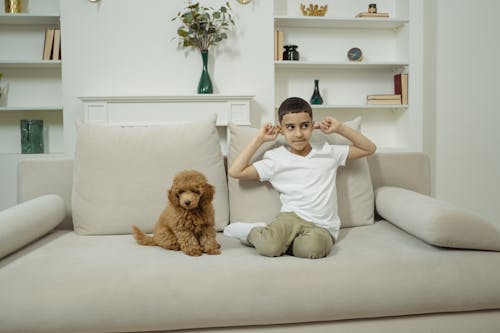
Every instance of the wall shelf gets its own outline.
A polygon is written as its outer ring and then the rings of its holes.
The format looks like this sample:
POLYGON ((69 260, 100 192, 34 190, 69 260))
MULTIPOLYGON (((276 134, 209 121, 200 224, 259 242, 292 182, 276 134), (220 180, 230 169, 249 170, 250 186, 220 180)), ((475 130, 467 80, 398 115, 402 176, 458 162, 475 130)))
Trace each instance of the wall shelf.
POLYGON ((52 25, 50 24, 58 25, 60 21, 59 15, 46 14, 39 14, 37 15, 24 13, 12 14, 5 14, 1 13, 0 16, 0 24, 11 24, 30 25, 28 24, 35 25, 52 25))
POLYGON ((283 16, 275 16, 275 27, 280 28, 284 27, 291 28, 335 28, 340 29, 344 28, 353 29, 382 29, 393 30, 398 29, 405 25, 409 21, 405 19, 383 18, 339 18, 317 17, 305 17, 283 16))
POLYGON ((0 107, 0 112, 9 112, 28 111, 62 111, 63 109, 62 105, 49 106, 45 105, 46 106, 12 106, 0 107))
POLYGON ((408 66, 408 62, 340 62, 315 61, 275 61, 275 67, 278 69, 358 69, 362 70, 369 69, 375 69, 398 70, 407 66, 408 66))
MULTIPOLYGON (((408 107, 408 105, 368 105, 364 104, 352 105, 340 105, 332 104, 330 105, 311 105, 313 110, 360 110, 381 109, 402 110, 406 110, 408 107)), ((275 108, 279 108, 279 105, 276 105, 275 108)))
POLYGON ((27 59, 5 60, 0 60, 0 68, 61 68, 61 60, 43 60, 27 59))

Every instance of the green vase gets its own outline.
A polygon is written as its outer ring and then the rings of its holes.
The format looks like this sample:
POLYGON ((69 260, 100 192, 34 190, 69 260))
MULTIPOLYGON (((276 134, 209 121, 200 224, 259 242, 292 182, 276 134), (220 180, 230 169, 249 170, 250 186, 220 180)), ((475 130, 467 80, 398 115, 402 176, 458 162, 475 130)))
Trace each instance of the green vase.
POLYGON ((20 124, 21 126, 21 151, 23 154, 27 154, 44 153, 43 125, 43 120, 26 120, 22 119, 20 124))
POLYGON ((319 80, 315 79, 317 80, 314 80, 315 85, 314 86, 314 91, 312 96, 310 100, 310 104, 316 105, 320 105, 323 104, 323 99, 320 94, 319 89, 319 80))
POLYGON ((203 63, 203 67, 200 79, 198 86, 198 93, 201 94, 209 94, 213 93, 213 88, 211 80, 209 75, 208 68, 208 50, 202 50, 201 53, 203 63))

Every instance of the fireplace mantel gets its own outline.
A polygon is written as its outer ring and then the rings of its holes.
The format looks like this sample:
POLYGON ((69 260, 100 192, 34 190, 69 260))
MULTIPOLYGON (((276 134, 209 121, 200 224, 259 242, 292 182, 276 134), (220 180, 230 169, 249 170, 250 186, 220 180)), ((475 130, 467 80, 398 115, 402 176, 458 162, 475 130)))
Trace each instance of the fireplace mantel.
POLYGON ((78 98, 84 103, 84 122, 112 125, 133 126, 155 125, 176 122, 188 121, 208 118, 214 114, 217 114, 217 126, 227 126, 229 122, 239 125, 250 125, 250 102, 254 96, 250 95, 241 95, 199 94, 196 95, 137 96, 86 96, 78 98))

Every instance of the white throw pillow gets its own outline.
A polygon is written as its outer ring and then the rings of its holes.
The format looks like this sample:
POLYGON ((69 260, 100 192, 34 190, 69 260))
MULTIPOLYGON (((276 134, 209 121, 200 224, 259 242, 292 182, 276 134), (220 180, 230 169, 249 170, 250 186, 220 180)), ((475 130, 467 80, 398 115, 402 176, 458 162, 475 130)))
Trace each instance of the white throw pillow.
POLYGON ((222 153, 214 120, 145 127, 127 127, 86 124, 79 125, 75 156, 72 198, 72 208, 75 231, 80 234, 119 234, 130 233, 132 224, 136 225, 146 232, 151 232, 161 212, 167 204, 167 192, 176 173, 186 169, 194 169, 205 174, 210 184, 215 186, 216 191, 213 203, 217 230, 222 230, 228 222, 228 192, 222 153))
MULTIPOLYGON (((349 227, 373 224, 374 220, 374 199, 371 178, 366 157, 352 161, 348 161, 345 167, 340 167, 337 174, 337 191, 339 215, 343 227, 349 227)), ((251 181, 240 181, 229 177, 228 182, 229 186, 230 222, 271 222, 280 211, 281 205, 278 192, 267 182, 251 181)), ((258 129, 230 124, 230 145, 228 155, 228 162, 230 166, 234 159, 258 132, 258 129)), ((337 134, 326 134, 316 129, 311 140, 317 142, 328 142, 332 144, 351 144, 348 140, 337 134)), ((281 135, 275 143, 266 143, 260 147, 251 160, 252 163, 263 158, 265 151, 287 143, 281 135)), ((361 116, 344 124, 359 131, 361 126, 361 116)))
POLYGON ((409 190, 397 187, 384 186, 377 189, 376 194, 376 205, 377 211, 383 218, 409 233, 432 245, 444 247, 500 251, 500 231, 499 227, 485 220, 473 213, 465 209, 443 201, 409 190))

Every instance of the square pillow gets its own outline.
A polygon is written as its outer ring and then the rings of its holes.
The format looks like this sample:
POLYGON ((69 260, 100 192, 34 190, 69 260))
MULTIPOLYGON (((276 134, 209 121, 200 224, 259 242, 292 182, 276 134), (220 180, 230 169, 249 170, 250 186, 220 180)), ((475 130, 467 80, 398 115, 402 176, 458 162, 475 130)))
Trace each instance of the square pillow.
POLYGON ((151 232, 160 214, 167 204, 167 192, 176 173, 186 169, 192 169, 202 172, 207 178, 209 183, 215 186, 216 191, 213 203, 217 230, 222 230, 228 222, 228 191, 223 158, 214 116, 214 120, 143 127, 129 127, 82 124, 78 125, 74 167, 72 198, 72 210, 74 227, 77 233, 87 235, 131 233, 131 224, 136 225, 146 232, 151 232))
MULTIPOLYGON (((346 167, 340 167, 337 174, 337 195, 339 215, 343 227, 350 227, 374 224, 374 198, 371 178, 366 158, 346 162, 346 167)), ((249 223, 258 222, 271 222, 279 213, 281 206, 278 192, 267 182, 237 180, 229 177, 228 181, 229 189, 230 215, 230 222, 245 222, 249 223)), ((228 162, 230 166, 234 159, 258 132, 258 129, 230 124, 230 145, 228 155, 228 162)), ((311 142, 327 142, 331 144, 347 145, 351 142, 337 134, 325 134, 318 130, 314 130, 311 142)), ((265 151, 287 143, 281 134, 276 141, 263 144, 253 156, 251 163, 263 158, 265 151)), ((344 123, 346 125, 357 130, 361 128, 361 116, 344 123)))

